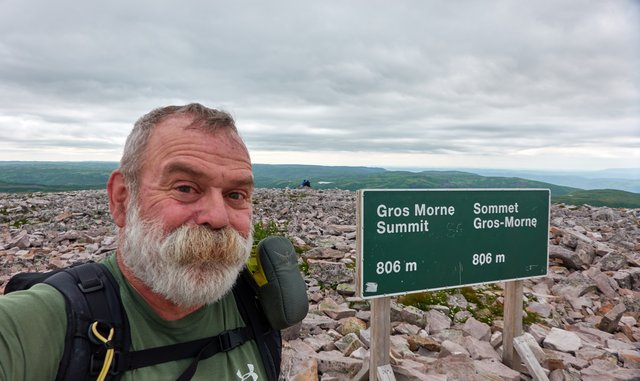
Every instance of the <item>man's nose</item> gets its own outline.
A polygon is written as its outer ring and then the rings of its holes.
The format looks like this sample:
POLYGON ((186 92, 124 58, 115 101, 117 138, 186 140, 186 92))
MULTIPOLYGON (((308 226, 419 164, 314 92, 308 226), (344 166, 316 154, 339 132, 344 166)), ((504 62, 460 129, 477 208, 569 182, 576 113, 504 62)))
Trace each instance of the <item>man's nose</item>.
POLYGON ((212 194, 208 195, 201 200, 200 209, 196 214, 195 221, 198 225, 208 225, 213 229, 225 228, 229 223, 229 217, 224 197, 221 192, 213 192, 212 194))

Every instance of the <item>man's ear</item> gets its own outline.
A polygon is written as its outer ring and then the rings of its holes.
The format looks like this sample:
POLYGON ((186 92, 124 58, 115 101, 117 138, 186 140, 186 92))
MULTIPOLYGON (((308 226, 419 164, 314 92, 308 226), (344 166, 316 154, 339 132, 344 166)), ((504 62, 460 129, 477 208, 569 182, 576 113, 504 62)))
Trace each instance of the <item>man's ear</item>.
POLYGON ((123 177, 122 173, 117 170, 115 170, 111 175, 107 183, 107 188, 109 199, 109 205, 112 217, 116 225, 121 228, 124 227, 126 219, 126 214, 128 202, 130 196, 123 177))

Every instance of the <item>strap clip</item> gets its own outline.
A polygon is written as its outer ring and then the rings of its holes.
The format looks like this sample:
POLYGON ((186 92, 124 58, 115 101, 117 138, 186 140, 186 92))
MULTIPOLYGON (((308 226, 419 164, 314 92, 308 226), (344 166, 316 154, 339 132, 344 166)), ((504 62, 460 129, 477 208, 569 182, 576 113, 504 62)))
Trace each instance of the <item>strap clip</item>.
POLYGON ((100 290, 104 287, 104 285, 101 279, 97 278, 94 278, 87 281, 82 281, 78 283, 78 286, 80 290, 84 293, 89 293, 100 290))

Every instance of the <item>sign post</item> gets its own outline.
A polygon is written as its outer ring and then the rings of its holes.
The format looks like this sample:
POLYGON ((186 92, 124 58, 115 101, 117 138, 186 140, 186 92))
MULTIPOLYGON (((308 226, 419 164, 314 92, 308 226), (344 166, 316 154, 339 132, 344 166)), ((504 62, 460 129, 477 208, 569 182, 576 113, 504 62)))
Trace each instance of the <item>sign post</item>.
MULTIPOLYGON (((365 299, 372 299, 372 320, 374 306, 379 306, 389 296, 500 281, 515 281, 547 275, 548 261, 548 236, 550 193, 549 189, 479 189, 381 190, 358 190, 357 197, 357 251, 357 294, 365 299)), ((380 350, 372 348, 372 368, 387 364, 377 363, 373 356, 380 350)), ((372 344, 384 340, 375 338, 372 321, 372 344)), ((515 302, 507 308, 522 309, 515 302)), ((519 332, 517 323, 513 323, 515 335, 519 332)), ((389 335, 388 331, 380 329, 379 334, 389 335)), ((388 361, 388 354, 379 361, 388 361)))
POLYGON ((390 363, 390 332, 391 328, 390 321, 390 297, 379 297, 371 300, 371 337, 370 346, 372 349, 370 352, 370 358, 369 379, 373 381, 377 380, 377 372, 379 367, 390 363))
POLYGON ((514 369, 517 364, 520 364, 518 352, 514 350, 513 340, 522 334, 522 326, 523 286, 521 280, 506 282, 505 286, 504 307, 503 351, 503 363, 508 366, 514 369))

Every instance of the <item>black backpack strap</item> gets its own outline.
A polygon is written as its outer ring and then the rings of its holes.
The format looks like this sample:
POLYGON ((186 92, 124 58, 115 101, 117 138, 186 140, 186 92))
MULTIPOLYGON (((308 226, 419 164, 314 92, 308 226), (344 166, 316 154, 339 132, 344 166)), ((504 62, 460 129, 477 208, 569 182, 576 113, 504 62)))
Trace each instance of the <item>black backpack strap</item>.
MULTIPOLYGON (((65 301, 68 325, 65 339, 65 347, 56 379, 58 381, 95 379, 102 368, 108 349, 114 348, 116 361, 120 354, 128 352, 130 344, 130 339, 128 321, 120 300, 119 287, 109 270, 103 265, 96 263, 87 263, 82 265, 66 269, 47 278, 44 282, 54 287, 63 294, 65 301), (101 329, 113 330, 113 338, 107 343, 101 343, 91 332, 91 325, 96 322, 101 329)), ((119 380, 120 375, 110 372, 107 380, 119 380)))
POLYGON ((273 381, 277 381, 280 373, 280 363, 281 359, 282 343, 280 331, 272 328, 269 324, 257 298, 256 294, 250 283, 253 281, 249 272, 244 270, 240 275, 233 289, 234 295, 238 309, 246 325, 250 327, 253 331, 256 343, 262 359, 268 380, 273 381))
POLYGON ((218 353, 228 351, 237 347, 249 340, 255 340, 257 345, 269 380, 277 381, 280 371, 280 363, 282 346, 280 332, 271 328, 259 304, 255 291, 250 287, 251 275, 244 271, 233 287, 233 292, 237 307, 246 326, 226 331, 216 336, 192 341, 127 353, 119 362, 117 371, 121 373, 128 370, 186 358, 194 358, 188 368, 178 377, 177 381, 188 381, 195 375, 199 361, 210 357, 218 353))
POLYGON ((122 356, 117 365, 117 372, 124 372, 130 370, 187 358, 193 358, 196 363, 200 360, 208 358, 218 353, 229 351, 241 345, 245 342, 253 339, 253 332, 247 327, 242 327, 232 330, 225 331, 218 335, 201 339, 159 347, 130 352, 122 356))
POLYGON ((10 278, 6 285, 4 291, 4 295, 15 291, 26 290, 32 287, 33 285, 44 282, 48 278, 57 273, 64 271, 69 268, 75 267, 90 262, 80 262, 72 264, 68 267, 49 271, 45 272, 25 272, 19 273, 10 278))

